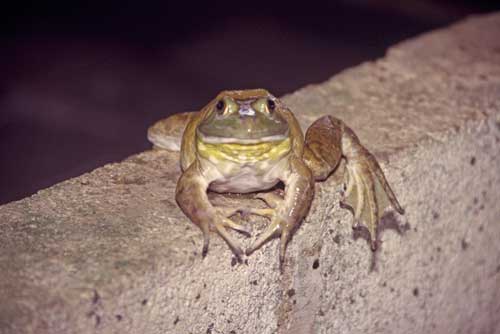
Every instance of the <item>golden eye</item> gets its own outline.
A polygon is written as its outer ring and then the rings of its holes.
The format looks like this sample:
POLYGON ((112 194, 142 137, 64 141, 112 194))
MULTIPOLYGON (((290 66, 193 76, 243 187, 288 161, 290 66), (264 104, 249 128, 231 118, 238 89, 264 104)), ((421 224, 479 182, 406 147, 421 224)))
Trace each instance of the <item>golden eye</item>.
POLYGON ((275 110, 276 105, 274 101, 270 99, 268 99, 267 102, 268 110, 271 112, 275 110))
POLYGON ((219 100, 216 105, 216 108, 219 113, 222 113, 223 112, 225 108, 225 104, 223 100, 219 100))

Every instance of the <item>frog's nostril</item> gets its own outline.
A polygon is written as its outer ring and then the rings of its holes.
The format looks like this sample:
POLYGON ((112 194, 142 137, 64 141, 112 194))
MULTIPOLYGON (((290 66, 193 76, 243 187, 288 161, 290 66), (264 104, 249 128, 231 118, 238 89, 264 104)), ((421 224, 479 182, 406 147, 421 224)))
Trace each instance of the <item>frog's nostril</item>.
POLYGON ((255 116, 255 110, 253 110, 253 108, 246 106, 242 106, 239 110, 240 117, 241 116, 255 116))

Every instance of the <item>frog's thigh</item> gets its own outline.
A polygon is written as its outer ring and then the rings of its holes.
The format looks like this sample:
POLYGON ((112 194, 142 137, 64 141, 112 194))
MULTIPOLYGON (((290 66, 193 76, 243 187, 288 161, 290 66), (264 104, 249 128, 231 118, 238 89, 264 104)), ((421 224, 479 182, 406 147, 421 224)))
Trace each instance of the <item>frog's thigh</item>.
POLYGON ((314 122, 307 130, 305 138, 305 145, 303 159, 306 164, 312 172, 315 180, 320 181, 325 180, 333 171, 339 163, 342 155, 341 147, 342 133, 342 122, 332 117, 325 116, 314 122))
POLYGON ((199 112, 185 112, 183 113, 178 113, 158 121, 150 127, 149 127, 147 135, 149 141, 156 147, 173 151, 180 151, 182 136, 187 124, 199 112))
POLYGON ((361 221, 365 223, 370 233, 372 250, 376 248, 376 233, 377 227, 384 210, 388 205, 392 205, 399 213, 404 213, 387 181, 376 159, 360 142, 354 132, 341 121, 331 116, 325 116, 314 122, 306 133, 304 157, 305 162, 312 171, 316 180, 324 180, 336 167, 341 157, 345 157, 348 180, 344 203, 354 210, 354 224, 358 225, 361 221))

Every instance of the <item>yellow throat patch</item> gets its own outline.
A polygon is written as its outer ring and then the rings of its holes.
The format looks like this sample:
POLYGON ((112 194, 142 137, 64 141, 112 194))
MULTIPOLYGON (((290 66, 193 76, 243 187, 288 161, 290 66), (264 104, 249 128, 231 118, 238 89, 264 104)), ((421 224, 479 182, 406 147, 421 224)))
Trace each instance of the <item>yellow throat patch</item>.
POLYGON ((201 157, 213 161, 221 161, 228 160, 237 163, 248 163, 269 160, 277 160, 289 152, 291 148, 291 141, 289 137, 281 141, 264 142, 255 144, 222 143, 204 143, 197 137, 197 150, 201 157))

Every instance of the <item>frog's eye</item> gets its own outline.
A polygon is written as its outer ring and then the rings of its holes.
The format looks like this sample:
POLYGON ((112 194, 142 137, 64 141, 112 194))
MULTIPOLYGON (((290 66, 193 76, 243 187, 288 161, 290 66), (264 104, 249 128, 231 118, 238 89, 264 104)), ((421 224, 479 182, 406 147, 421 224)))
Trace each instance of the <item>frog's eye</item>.
POLYGON ((219 114, 220 114, 224 111, 225 107, 225 104, 223 100, 219 100, 216 105, 216 108, 219 114))
POLYGON ((275 110, 276 106, 275 102, 273 100, 269 99, 267 101, 267 106, 269 111, 271 112, 275 110))

